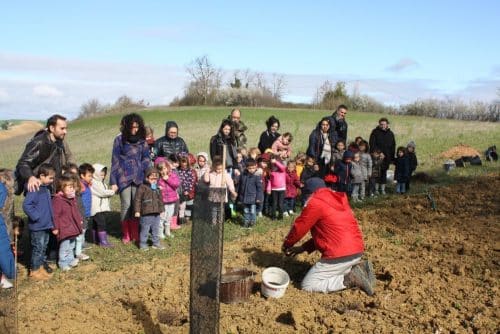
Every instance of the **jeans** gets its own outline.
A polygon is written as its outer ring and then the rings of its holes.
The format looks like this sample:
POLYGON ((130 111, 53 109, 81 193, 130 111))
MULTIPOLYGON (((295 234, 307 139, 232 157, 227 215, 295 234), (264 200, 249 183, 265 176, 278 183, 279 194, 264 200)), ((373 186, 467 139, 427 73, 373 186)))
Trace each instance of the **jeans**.
POLYGON ((255 224, 256 220, 256 204, 245 204, 244 207, 244 223, 246 226, 255 224))
POLYGON ((287 212, 294 211, 295 207, 296 199, 292 197, 289 197, 284 199, 284 210, 287 212))
POLYGON ((31 270, 34 271, 38 270, 43 264, 46 258, 46 252, 50 234, 50 230, 42 230, 40 231, 30 231, 30 235, 32 251, 31 256, 31 270))
POLYGON ((120 192, 121 208, 121 221, 123 221, 129 218, 133 217, 132 212, 132 205, 135 195, 136 191, 138 187, 135 185, 131 185, 124 189, 120 192))
POLYGON ((148 215, 140 217, 140 248, 147 248, 147 244, 148 236, 151 229, 153 246, 160 246, 159 236, 160 220, 160 214, 155 215, 148 215))
POLYGON ((170 226, 173 215, 174 217, 175 207, 175 203, 170 203, 168 204, 164 204, 164 212, 160 215, 159 236, 162 237, 166 236, 170 236, 170 226))
POLYGON ((275 218, 276 216, 276 210, 278 210, 278 213, 279 217, 283 217, 284 205, 284 200, 285 190, 272 190, 271 194, 272 198, 271 218, 275 218))
POLYGON ((351 196, 354 200, 355 199, 359 198, 360 186, 362 184, 358 183, 352 183, 352 191, 351 196))
POLYGON ((76 241, 76 238, 71 238, 61 241, 59 245, 59 257, 58 264, 60 268, 65 268, 70 267, 71 263, 75 260, 74 254, 74 250, 76 241))
POLYGON ((14 279, 16 274, 15 267, 15 262, 14 255, 12 251, 11 246, 9 235, 8 235, 6 226, 0 216, 0 273, 2 273, 9 279, 14 279))
POLYGON ((404 182, 398 182, 396 186, 396 192, 399 193, 404 194, 406 191, 406 183, 404 182))
POLYGON ((348 274, 353 266, 360 262, 361 257, 357 257, 348 261, 333 264, 331 260, 321 259, 313 266, 310 269, 304 278, 301 284, 302 290, 313 292, 321 292, 325 293, 337 291, 346 288, 343 283, 344 281, 344 275, 348 274))
POLYGON ((82 254, 83 245, 85 241, 85 235, 86 229, 83 229, 81 234, 76 237, 75 240, 75 246, 74 253, 75 251, 75 256, 78 256, 82 254))
POLYGON ((211 223, 212 225, 216 225, 219 222, 223 223, 223 208, 221 208, 221 204, 220 203, 216 203, 210 202, 211 218, 211 223))

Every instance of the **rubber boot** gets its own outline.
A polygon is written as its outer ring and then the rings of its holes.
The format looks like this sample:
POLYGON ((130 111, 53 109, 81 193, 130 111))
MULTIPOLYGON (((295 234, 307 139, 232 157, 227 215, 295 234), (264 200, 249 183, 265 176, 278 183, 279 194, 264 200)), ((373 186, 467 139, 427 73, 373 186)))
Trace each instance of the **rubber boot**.
POLYGON ((139 219, 135 218, 129 220, 129 224, 130 240, 132 241, 139 242, 139 219))
POLYGON ((367 275, 362 266, 361 267, 359 264, 352 267, 350 272, 344 276, 344 281, 343 283, 346 288, 359 288, 363 291, 368 295, 371 296, 374 294, 374 290, 367 275))
POLYGON ((366 260, 357 265, 360 266, 361 266, 364 271, 370 282, 372 289, 374 289, 376 285, 376 279, 373 267, 373 265, 371 262, 371 261, 366 260))
POLYGON ((172 230, 176 230, 181 228, 180 224, 179 226, 178 223, 178 218, 177 216, 173 216, 171 219, 170 224, 170 229, 172 230))
POLYGON ((122 236, 122 241, 125 245, 126 244, 130 243, 130 236, 129 221, 127 220, 125 220, 121 222, 122 236))
POLYGON ((107 232, 105 231, 99 231, 98 233, 99 241, 99 245, 102 247, 106 248, 110 248, 115 247, 110 243, 109 242, 107 236, 107 232))

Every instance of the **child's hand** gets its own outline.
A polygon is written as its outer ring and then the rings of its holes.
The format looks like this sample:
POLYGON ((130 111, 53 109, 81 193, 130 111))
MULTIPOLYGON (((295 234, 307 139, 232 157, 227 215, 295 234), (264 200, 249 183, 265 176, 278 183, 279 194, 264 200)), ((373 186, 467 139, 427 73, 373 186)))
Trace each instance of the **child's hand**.
POLYGON ((52 234, 57 236, 59 232, 59 230, 58 229, 54 229, 53 231, 52 229, 52 234))
POLYGON ((138 218, 139 216, 140 218, 140 212, 135 212, 134 216, 138 218))
POLYGON ((118 190, 118 186, 116 185, 111 185, 111 190, 112 190, 116 193, 118 190))
POLYGON ((276 163, 276 159, 274 158, 273 158, 269 161, 273 164, 276 163))
POLYGON ((231 197, 234 201, 237 197, 237 193, 236 192, 232 192, 231 195, 231 197))

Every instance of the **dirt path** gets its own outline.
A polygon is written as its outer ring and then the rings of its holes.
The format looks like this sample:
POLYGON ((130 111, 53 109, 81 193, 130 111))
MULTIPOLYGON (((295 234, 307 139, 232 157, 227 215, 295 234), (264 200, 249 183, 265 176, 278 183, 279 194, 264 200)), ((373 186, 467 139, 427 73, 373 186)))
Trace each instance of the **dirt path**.
MULTIPOLYGON (((257 272, 256 290, 247 303, 235 305, 221 305, 220 333, 436 333, 441 332, 478 333, 496 333, 500 328, 499 286, 500 218, 500 177, 495 175, 444 188, 434 188, 432 193, 438 209, 434 212, 425 196, 393 197, 379 207, 371 206, 355 211, 363 231, 366 244, 366 254, 374 263, 377 276, 376 296, 369 297, 356 289, 333 294, 310 294, 297 289, 301 279, 308 269, 318 258, 318 254, 302 254, 294 259, 284 259, 279 250, 288 225, 264 235, 257 234, 226 244, 224 252, 226 266, 250 268, 257 272), (265 299, 259 293, 260 274, 265 267, 278 265, 287 270, 293 281, 282 299, 265 299)), ((20 333, 188 333, 189 287, 189 257, 184 254, 163 260, 153 258, 147 263, 137 264, 116 272, 102 271, 97 272, 94 264, 88 263, 71 272, 57 275, 48 283, 33 283, 23 280, 19 297, 20 309, 20 333)))
POLYGON ((1 130, 0 133, 0 142, 9 139, 19 136, 29 134, 34 134, 35 132, 43 127, 41 123, 34 121, 22 121, 21 123, 13 126, 7 130, 1 130))

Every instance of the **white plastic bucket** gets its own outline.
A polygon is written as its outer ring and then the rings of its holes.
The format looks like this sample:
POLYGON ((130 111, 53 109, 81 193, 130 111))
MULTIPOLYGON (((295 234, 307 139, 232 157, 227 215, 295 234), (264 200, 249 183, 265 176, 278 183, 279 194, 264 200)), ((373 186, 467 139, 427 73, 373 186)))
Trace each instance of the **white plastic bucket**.
POLYGON ((276 267, 269 267, 264 270, 262 274, 262 279, 261 290, 262 294, 266 297, 277 298, 281 298, 285 293, 286 289, 290 282, 290 278, 287 272, 280 268, 276 267))

